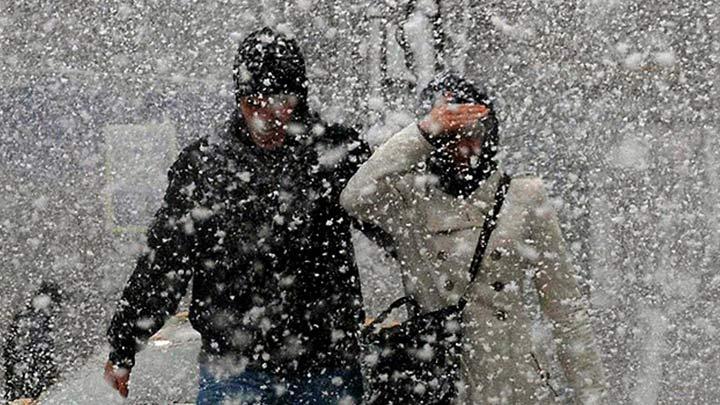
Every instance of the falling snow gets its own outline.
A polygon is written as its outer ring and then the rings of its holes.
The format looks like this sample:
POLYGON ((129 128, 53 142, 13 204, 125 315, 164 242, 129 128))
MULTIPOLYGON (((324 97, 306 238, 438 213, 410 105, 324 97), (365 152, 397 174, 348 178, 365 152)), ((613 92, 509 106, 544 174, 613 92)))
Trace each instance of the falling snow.
MULTIPOLYGON (((40 336, 39 342, 24 349, 53 364, 41 403, 122 403, 101 378, 109 349, 105 333, 139 256, 153 257, 146 232, 163 201, 168 171, 184 149, 203 136, 213 145, 222 141, 216 135, 234 109, 233 62, 238 42, 264 25, 299 41, 307 65, 310 107, 324 122, 356 128, 373 151, 416 119, 416 99, 438 70, 452 70, 485 87, 498 111, 503 168, 518 177, 530 173, 542 178, 551 195, 538 214, 557 216, 585 300, 608 384, 608 404, 706 404, 720 402, 720 333, 720 277, 717 273, 720 256, 720 148, 717 100, 719 3, 706 0, 689 1, 593 0, 578 2, 435 0, 363 1, 359 0, 153 1, 46 2, 13 0, 0 3, 0 241, 0 348, 14 345, 25 336, 40 336), (41 292, 41 282, 57 282, 63 299, 41 292), (438 48, 432 25, 438 17, 443 34, 438 48)), ((192 300, 189 294, 137 356, 130 403, 193 403, 197 392, 197 358, 201 343, 186 314, 192 300)), ((359 231, 352 230, 366 316, 371 319, 404 293, 400 264, 359 231)), ((266 223, 247 224, 256 240, 242 241, 244 250, 263 245, 277 226, 303 230, 300 202, 283 193, 247 196, 239 203, 253 205, 259 198, 281 201, 266 223)), ((226 201, 216 201, 214 206, 194 206, 177 223, 189 239, 222 214, 226 201)), ((340 146, 328 142, 317 147, 318 171, 337 165, 359 148, 359 143, 340 146)), ((513 248, 529 261, 555 260, 532 241, 513 241, 513 248)), ((254 306, 244 319, 266 332, 273 328, 263 306, 254 306)), ((239 170, 227 192, 266 180, 251 171, 239 170)), ((552 332, 537 313, 533 339, 551 341, 552 332)), ((243 238, 220 231, 213 236, 219 249, 243 238)), ((434 188, 437 178, 420 175, 412 183, 419 188, 434 188)), ((0 398, 9 395, 6 367, 0 370, 0 398)), ((140 329, 159 329, 154 317, 144 317, 135 324, 140 329)), ((179 193, 190 198, 204 186, 190 182, 179 193)), ((309 130, 312 139, 322 139, 328 132, 323 124, 309 130)), ((331 329, 331 342, 349 338, 343 329, 331 329)), ((419 359, 431 359, 435 354, 429 346, 415 353, 419 359)), ((459 240, 454 253, 465 254, 475 248, 459 240)), ((292 289, 295 277, 278 278, 280 288, 292 289)), ((368 367, 378 362, 377 353, 362 353, 368 367)), ((237 72, 242 82, 252 79, 245 65, 237 72)), ((511 283, 504 290, 514 295, 524 288, 511 283)), ((333 191, 321 186, 313 200, 333 191)), ((422 394, 432 386, 416 385, 414 391, 422 394)), ((212 271, 218 263, 208 260, 202 266, 212 271)), ((182 270, 168 275, 169 280, 185 276, 182 270)), ((250 338, 238 332, 234 339, 241 343, 250 338)), ((332 385, 343 385, 342 377, 334 377, 332 385)), ((402 321, 406 314, 398 313, 391 321, 402 321)), ((553 357, 555 342, 545 348, 553 357)), ((259 358, 271 356, 257 348, 259 358)))

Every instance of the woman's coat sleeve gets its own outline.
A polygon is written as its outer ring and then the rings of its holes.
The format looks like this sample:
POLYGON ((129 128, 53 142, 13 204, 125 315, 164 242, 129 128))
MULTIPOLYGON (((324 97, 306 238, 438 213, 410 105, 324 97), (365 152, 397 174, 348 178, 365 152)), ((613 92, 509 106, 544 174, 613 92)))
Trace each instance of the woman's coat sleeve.
POLYGON ((341 204, 351 215, 362 221, 376 224, 388 232, 393 233, 403 226, 404 211, 410 206, 398 190, 396 184, 400 176, 410 171, 419 163, 424 161, 432 150, 432 146, 426 141, 415 124, 412 124, 390 138, 387 142, 380 146, 367 162, 363 164, 357 172, 349 181, 341 195, 341 204))
POLYGON ((605 388, 605 378, 603 366, 594 341, 594 336, 586 302, 579 289, 572 266, 567 254, 556 214, 548 199, 542 183, 538 178, 529 183, 526 195, 533 199, 531 206, 536 207, 530 216, 533 222, 532 227, 538 255, 538 267, 535 277, 535 286, 539 293, 541 307, 547 318, 552 322, 553 332, 557 342, 558 358, 579 403, 586 404, 601 403, 605 388))

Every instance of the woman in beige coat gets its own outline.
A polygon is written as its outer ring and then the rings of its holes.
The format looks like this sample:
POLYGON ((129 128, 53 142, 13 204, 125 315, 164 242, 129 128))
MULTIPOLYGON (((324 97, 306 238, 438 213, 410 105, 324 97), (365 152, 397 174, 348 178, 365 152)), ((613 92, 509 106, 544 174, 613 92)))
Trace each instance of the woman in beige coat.
MULTIPOLYGON (((470 285, 466 295, 468 302, 464 312, 464 351, 461 365, 463 380, 460 402, 476 404, 535 404, 563 400, 581 404, 600 403, 604 392, 604 375, 602 365, 594 346, 590 320, 564 247, 557 219, 540 178, 523 176, 513 178, 476 280, 470 285), (542 340, 542 324, 552 330, 553 339, 542 340), (555 357, 562 375, 548 372, 555 357)), ((395 238, 406 293, 414 297, 425 313, 456 304, 468 286, 470 265, 485 217, 494 206, 497 187, 502 175, 494 160, 497 143, 497 123, 488 98, 468 82, 455 75, 444 75, 433 81, 423 93, 425 119, 402 130, 382 145, 349 182, 341 197, 341 203, 354 217, 380 225, 395 238)))

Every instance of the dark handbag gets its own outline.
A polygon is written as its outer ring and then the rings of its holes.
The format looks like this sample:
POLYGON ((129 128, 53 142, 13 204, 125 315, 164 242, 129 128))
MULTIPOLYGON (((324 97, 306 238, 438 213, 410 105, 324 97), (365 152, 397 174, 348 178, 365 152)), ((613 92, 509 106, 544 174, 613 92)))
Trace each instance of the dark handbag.
MULTIPOLYGON (((419 314, 420 308, 414 297, 406 296, 395 301, 361 332, 361 340, 365 354, 363 361, 366 377, 367 403, 384 405, 411 404, 415 405, 450 404, 457 394, 459 378, 459 359, 462 349, 462 314, 466 301, 463 294, 458 303, 429 313, 419 314), (411 317, 401 324, 387 328, 380 327, 390 313, 401 306, 409 306, 411 317)), ((483 229, 470 266, 471 278, 465 293, 475 279, 490 237, 493 231, 510 182, 510 177, 504 174, 497 189, 494 208, 485 218, 483 229)))

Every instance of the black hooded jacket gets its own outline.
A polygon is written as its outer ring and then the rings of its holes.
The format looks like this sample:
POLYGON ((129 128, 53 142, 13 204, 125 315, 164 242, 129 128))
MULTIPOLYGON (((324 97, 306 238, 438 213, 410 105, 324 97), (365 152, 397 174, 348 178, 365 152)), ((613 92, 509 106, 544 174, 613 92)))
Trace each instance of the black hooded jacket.
MULTIPOLYGON (((295 93, 302 104, 294 118, 294 129, 282 147, 269 151, 256 146, 250 139, 241 115, 236 112, 223 130, 214 136, 197 141, 185 149, 169 171, 169 184, 163 202, 148 232, 148 252, 141 256, 125 290, 108 332, 112 351, 109 359, 119 366, 132 367, 139 342, 147 340, 176 309, 191 279, 193 291, 190 317, 193 327, 201 333, 205 356, 235 356, 247 366, 278 372, 303 372, 325 368, 357 366, 359 351, 356 334, 362 321, 362 300, 350 233, 350 218, 339 205, 339 195, 347 181, 369 156, 369 148, 359 141, 355 131, 341 126, 327 126, 306 109, 304 94, 295 93)), ((279 77, 272 72, 239 72, 247 82, 237 85, 240 95, 254 92, 253 77, 279 77)), ((286 39, 268 32, 249 37, 259 47, 271 47, 286 39)), ((272 69, 282 65, 241 62, 243 69, 272 69)), ((290 84, 305 84, 304 76, 290 84)))

